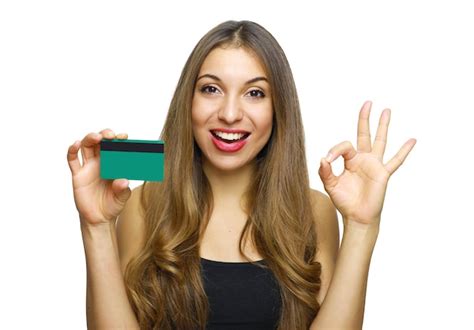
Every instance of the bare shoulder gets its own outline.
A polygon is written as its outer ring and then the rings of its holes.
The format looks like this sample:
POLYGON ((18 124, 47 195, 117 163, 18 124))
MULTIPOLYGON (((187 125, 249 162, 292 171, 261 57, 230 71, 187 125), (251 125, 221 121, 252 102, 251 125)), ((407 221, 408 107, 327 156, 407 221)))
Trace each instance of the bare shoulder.
POLYGON ((319 239, 324 240, 328 239, 333 241, 337 234, 337 243, 339 239, 339 228, 336 208, 327 194, 311 188, 311 194, 312 202, 315 218, 316 228, 319 234, 319 239))
POLYGON ((311 191, 312 202, 316 204, 320 209, 320 211, 330 211, 328 210, 334 207, 334 206, 331 200, 328 196, 327 194, 315 189, 310 189, 311 191))
POLYGON ((320 263, 322 268, 321 275, 321 287, 317 297, 319 304, 322 304, 324 300, 332 278, 339 250, 339 227, 336 209, 330 198, 326 194, 311 188, 311 196, 315 218, 315 224, 317 235, 317 247, 316 260, 320 263))
POLYGON ((124 272, 126 266, 133 257, 139 252, 143 245, 144 241, 144 211, 141 205, 141 201, 143 190, 143 185, 141 185, 132 189, 132 192, 117 220, 116 226, 117 238, 117 242, 121 266, 122 272, 124 272))

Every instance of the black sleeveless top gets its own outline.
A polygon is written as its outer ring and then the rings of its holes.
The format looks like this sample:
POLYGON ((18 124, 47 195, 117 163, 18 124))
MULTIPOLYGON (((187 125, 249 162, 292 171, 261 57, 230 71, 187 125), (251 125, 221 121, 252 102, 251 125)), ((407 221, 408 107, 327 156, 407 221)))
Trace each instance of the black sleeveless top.
MULTIPOLYGON (((281 301, 279 286, 271 270, 262 268, 247 262, 228 262, 214 261, 201 258, 203 283, 210 305, 210 313, 207 326, 207 330, 222 330, 226 329, 239 330, 249 329, 258 330, 276 329, 280 315, 281 301)), ((265 260, 261 260, 256 263, 265 264, 265 260)))

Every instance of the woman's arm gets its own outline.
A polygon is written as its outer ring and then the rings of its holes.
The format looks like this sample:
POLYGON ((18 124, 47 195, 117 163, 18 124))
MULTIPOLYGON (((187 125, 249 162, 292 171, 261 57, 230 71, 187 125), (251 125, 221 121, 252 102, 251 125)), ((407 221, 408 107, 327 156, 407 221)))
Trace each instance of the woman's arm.
POLYGON ((350 225, 345 227, 339 253, 330 285, 317 316, 311 324, 310 330, 329 329, 362 329, 368 273, 369 269, 370 261, 378 234, 378 227, 366 227, 350 225))
POLYGON ((362 329, 367 281, 371 256, 378 236, 380 220, 388 182, 389 178, 401 165, 416 143, 416 139, 409 139, 392 159, 384 165, 383 161, 391 113, 390 109, 385 109, 381 114, 374 143, 372 145, 369 123, 369 119, 372 102, 365 102, 359 113, 357 144, 356 150, 349 141, 345 141, 331 148, 326 158, 322 158, 319 173, 325 189, 332 201, 343 217, 344 227, 343 237, 331 281, 325 297, 318 314, 311 325, 310 329, 362 329), (334 175, 330 164, 340 156, 344 159, 344 172, 338 176, 334 175))
POLYGON ((86 259, 87 271, 87 284, 86 305, 87 321, 88 329, 115 329, 120 328, 125 329, 139 329, 138 323, 127 297, 116 244, 116 235, 115 226, 113 222, 109 225, 90 227, 81 226, 86 259))
POLYGON ((98 133, 92 132, 86 135, 82 141, 76 141, 68 147, 67 160, 72 176, 73 191, 75 204, 79 215, 86 260, 87 274, 86 308, 88 329, 138 328, 138 324, 128 299, 123 279, 120 260, 125 263, 126 257, 119 258, 119 246, 125 246, 120 250, 127 251, 126 237, 118 241, 115 227, 117 218, 121 219, 123 216, 131 218, 132 211, 136 205, 137 193, 130 191, 128 179, 107 180, 100 178, 100 143, 104 137, 110 139, 127 139, 128 135, 125 133, 117 135, 110 129, 105 129, 98 133), (79 159, 79 149, 82 156, 82 165, 79 159))

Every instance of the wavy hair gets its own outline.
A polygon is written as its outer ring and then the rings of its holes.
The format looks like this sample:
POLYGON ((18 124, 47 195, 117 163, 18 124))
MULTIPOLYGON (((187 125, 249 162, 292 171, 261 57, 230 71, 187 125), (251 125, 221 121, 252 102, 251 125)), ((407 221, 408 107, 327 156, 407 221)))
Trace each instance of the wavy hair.
POLYGON ((129 299, 142 329, 205 329, 209 311, 209 306, 202 281, 199 244, 213 209, 213 199, 211 187, 202 167, 202 153, 194 139, 191 118, 191 105, 197 77, 201 66, 207 55, 217 47, 243 47, 257 55, 264 67, 272 90, 272 103, 274 112, 272 132, 268 142, 256 157, 256 172, 243 197, 247 220, 240 237, 239 248, 241 254, 249 261, 242 248, 249 234, 261 256, 266 259, 266 265, 254 264, 260 267, 267 267, 272 271, 280 286, 282 305, 278 329, 307 329, 320 308, 316 298, 320 287, 321 265, 315 260, 317 241, 306 160, 303 128, 298 98, 294 81, 288 61, 281 47, 271 34, 261 26, 251 21, 227 21, 215 27, 200 40, 186 62, 173 97, 160 138, 165 142, 167 151, 164 172, 164 180, 160 182, 144 182, 140 203, 144 211, 145 229, 145 242, 139 254, 132 259, 126 267, 125 280, 129 299))

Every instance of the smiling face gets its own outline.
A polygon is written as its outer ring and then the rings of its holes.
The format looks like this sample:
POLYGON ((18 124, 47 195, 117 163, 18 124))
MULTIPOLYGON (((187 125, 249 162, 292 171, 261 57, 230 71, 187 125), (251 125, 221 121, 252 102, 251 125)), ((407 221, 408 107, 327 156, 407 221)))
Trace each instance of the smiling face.
POLYGON ((239 169, 253 161, 271 136, 273 115, 271 91, 264 68, 256 56, 244 48, 229 47, 229 48, 216 48, 210 52, 203 63, 199 72, 194 92, 192 104, 192 124, 194 137, 203 155, 203 166, 211 166, 219 170, 228 171, 239 169), (226 130, 234 130, 241 131, 241 134, 222 134, 226 130), (227 143, 238 138, 237 142, 227 143))

